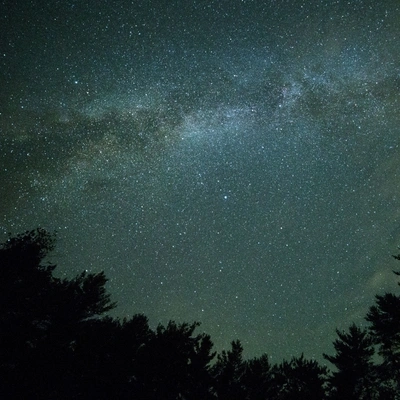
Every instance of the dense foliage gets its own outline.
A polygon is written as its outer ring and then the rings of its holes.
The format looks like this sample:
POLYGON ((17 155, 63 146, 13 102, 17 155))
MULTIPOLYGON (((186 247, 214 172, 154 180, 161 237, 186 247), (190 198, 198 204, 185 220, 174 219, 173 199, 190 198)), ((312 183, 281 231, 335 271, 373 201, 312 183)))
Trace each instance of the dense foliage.
POLYGON ((147 318, 141 314, 122 320, 103 315, 115 306, 105 288, 107 280, 103 272, 93 274, 84 272, 70 280, 53 277, 54 265, 45 263, 45 258, 54 247, 55 237, 40 228, 9 239, 0 246, 0 395, 2 399, 115 399, 167 400, 172 399, 280 400, 361 399, 400 399, 400 297, 390 293, 378 295, 366 318, 370 325, 369 329, 362 329, 352 324, 347 332, 336 331, 338 337, 334 342, 335 355, 323 355, 335 368, 333 372, 313 360, 307 360, 302 355, 276 365, 270 364, 267 354, 246 361, 243 357, 243 348, 239 340, 233 341, 229 350, 215 354, 210 336, 204 333, 194 333, 199 326, 198 322, 178 324, 172 321, 153 330, 149 326, 147 318))

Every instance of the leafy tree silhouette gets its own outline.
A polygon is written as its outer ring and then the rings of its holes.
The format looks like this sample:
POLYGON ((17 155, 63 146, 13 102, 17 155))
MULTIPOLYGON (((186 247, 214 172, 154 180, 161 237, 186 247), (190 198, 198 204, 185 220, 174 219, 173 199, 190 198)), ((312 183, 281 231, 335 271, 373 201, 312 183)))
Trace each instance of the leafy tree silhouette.
POLYGON ((132 382, 135 378, 135 369, 137 354, 140 348, 148 343, 152 334, 151 330, 148 325, 148 320, 144 315, 138 314, 129 319, 120 320, 107 317, 100 319, 91 319, 80 325, 73 347, 72 369, 73 373, 70 380, 70 388, 69 393, 73 392, 77 398, 79 394, 85 394, 83 398, 107 399, 114 398, 124 399, 132 397, 132 382))
POLYGON ((209 335, 203 334, 192 335, 200 323, 186 324, 188 323, 178 324, 171 320, 166 327, 159 325, 146 345, 142 347, 138 353, 135 379, 137 383, 133 388, 137 398, 160 400, 179 399, 209 399, 213 398, 211 390, 210 362, 216 354, 211 351, 213 346, 209 335))
POLYGON ((242 380, 245 369, 245 364, 243 358, 243 347, 240 341, 236 340, 231 342, 231 349, 227 351, 222 351, 222 353, 217 356, 217 361, 213 367, 212 371, 214 379, 214 384, 218 399, 227 400, 245 399, 245 389, 242 380))
POLYGON ((231 342, 231 350, 222 352, 213 368, 217 398, 222 399, 263 400, 267 399, 276 400, 321 400, 325 398, 325 386, 327 368, 319 365, 315 360, 306 360, 302 354, 301 357, 293 357, 291 361, 284 361, 278 365, 271 366, 266 355, 245 361, 243 357, 243 348, 239 340, 231 342))
POLYGON ((52 274, 56 265, 44 265, 43 260, 54 247, 55 236, 39 228, 8 239, 0 248, 0 373, 3 378, 0 384, 0 391, 9 397, 22 398, 45 398, 51 395, 56 396, 57 388, 61 387, 68 377, 68 360, 71 354, 78 326, 89 319, 98 316, 115 307, 104 287, 107 280, 103 272, 96 274, 83 273, 71 280, 55 278, 52 274))
POLYGON ((377 398, 376 389, 376 382, 375 371, 372 359, 374 353, 373 340, 365 329, 361 329, 353 323, 350 327, 348 333, 336 330, 338 337, 333 344, 336 351, 336 355, 332 355, 323 354, 323 357, 334 365, 338 369, 329 376, 330 399, 352 399, 357 400, 377 398))
POLYGON ((281 400, 320 400, 325 398, 325 390, 324 386, 326 381, 327 369, 325 366, 321 366, 316 360, 306 360, 302 354, 300 357, 293 357, 289 362, 284 360, 282 363, 274 368, 274 374, 275 384, 278 390, 275 398, 281 400))
POLYGON ((261 400, 273 398, 272 396, 276 395, 277 391, 276 385, 274 381, 273 369, 266 354, 262 354, 264 355, 245 361, 244 366, 244 370, 241 379, 242 384, 246 393, 246 399, 251 400, 261 400))

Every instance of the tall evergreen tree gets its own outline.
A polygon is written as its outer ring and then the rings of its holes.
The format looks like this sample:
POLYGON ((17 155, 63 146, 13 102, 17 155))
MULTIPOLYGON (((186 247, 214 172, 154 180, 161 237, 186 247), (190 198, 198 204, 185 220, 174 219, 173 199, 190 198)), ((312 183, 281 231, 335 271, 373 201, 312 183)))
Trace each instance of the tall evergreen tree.
MULTIPOLYGON (((400 296, 390 293, 386 293, 383 295, 375 295, 375 305, 371 306, 367 315, 366 320, 371 323, 370 329, 371 335, 378 346, 378 351, 383 360, 379 368, 382 385, 393 392, 393 398, 400 399, 400 296)), ((393 257, 400 260, 400 255, 393 257)), ((400 273, 394 271, 395 275, 400 275, 400 273)))
POLYGON ((348 333, 336 330, 338 337, 333 343, 336 353, 335 355, 331 355, 323 354, 323 357, 334 365, 337 370, 332 373, 329 379, 330 398, 335 399, 362 400, 377 399, 375 372, 372 358, 374 354, 373 341, 366 330, 358 327, 353 323, 349 329, 348 333))

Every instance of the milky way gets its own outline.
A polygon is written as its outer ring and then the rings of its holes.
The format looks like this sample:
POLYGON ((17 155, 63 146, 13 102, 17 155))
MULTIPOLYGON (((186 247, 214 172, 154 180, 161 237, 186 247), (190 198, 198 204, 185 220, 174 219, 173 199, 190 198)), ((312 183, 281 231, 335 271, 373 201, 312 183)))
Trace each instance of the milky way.
POLYGON ((114 314, 122 317, 145 312, 153 325, 173 319, 180 321, 200 321, 220 350, 239 337, 249 357, 266 352, 276 360, 302 353, 320 359, 322 352, 330 352, 335 328, 345 329, 353 321, 364 325, 363 318, 376 293, 397 288, 390 271, 397 266, 390 256, 399 245, 399 139, 400 57, 399 53, 400 11, 396 1, 314 2, 217 1, 171 2, 161 9, 150 2, 103 2, 97 6, 69 1, 54 6, 43 2, 1 2, 7 11, 1 18, 1 62, 0 129, 1 231, 16 233, 39 226, 58 231, 58 247, 52 256, 61 274, 104 270, 110 279, 108 288, 119 305, 114 314))

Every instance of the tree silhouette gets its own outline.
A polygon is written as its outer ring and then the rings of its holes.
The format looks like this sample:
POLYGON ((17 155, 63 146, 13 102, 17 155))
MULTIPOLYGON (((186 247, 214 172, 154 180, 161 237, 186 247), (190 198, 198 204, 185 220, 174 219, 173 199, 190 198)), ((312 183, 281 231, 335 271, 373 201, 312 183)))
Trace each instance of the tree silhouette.
POLYGON ((273 369, 266 354, 263 355, 244 362, 244 371, 240 379, 246 395, 245 399, 250 400, 264 400, 267 398, 274 398, 271 396, 276 396, 277 390, 275 382, 274 383, 273 369))
POLYGON ((326 381, 327 369, 326 367, 322 366, 315 360, 306 360, 302 354, 300 357, 293 357, 290 362, 284 360, 282 363, 274 368, 274 373, 275 385, 279 389, 275 398, 281 400, 320 400, 325 398, 325 390, 324 386, 326 381))
POLYGON ((227 351, 222 351, 222 353, 218 355, 216 364, 213 367, 214 384, 218 399, 226 400, 245 399, 245 389, 243 386, 242 378, 245 370, 245 364, 243 358, 243 348, 240 340, 231 341, 231 349, 227 351))
MULTIPOLYGON (((365 320, 371 322, 370 331, 375 343, 378 345, 378 352, 382 359, 382 363, 379 367, 379 373, 381 381, 381 385, 386 388, 387 393, 392 392, 394 397, 394 393, 400 393, 400 296, 390 293, 386 293, 383 295, 375 295, 375 305, 371 306, 365 320)), ((400 260, 400 256, 393 257, 400 260)), ((386 398, 391 398, 388 393, 386 398)), ((394 272, 396 275, 400 275, 398 272, 394 272)))
POLYGON ((67 388, 63 387, 63 393, 68 393, 70 398, 79 397, 80 394, 85 394, 84 398, 106 399, 115 398, 121 399, 132 398, 132 382, 135 378, 135 369, 137 354, 140 348, 148 343, 152 334, 147 318, 143 315, 138 314, 129 319, 120 320, 109 317, 91 319, 80 324, 73 347, 71 366, 67 372, 64 368, 64 375, 69 373, 67 388))
POLYGON ((366 399, 372 399, 377 397, 374 389, 376 382, 374 366, 372 360, 374 353, 373 340, 365 329, 361 329, 353 323, 350 327, 348 333, 336 330, 338 337, 333 343, 336 353, 334 356, 323 354, 323 357, 333 364, 338 369, 329 377, 330 398, 335 399, 355 399, 359 400, 366 399))
POLYGON ((3 378, 0 389, 10 397, 23 398, 44 398, 56 392, 68 375, 67 370, 79 324, 89 319, 100 315, 114 307, 104 287, 107 280, 104 273, 92 274, 82 273, 72 280, 53 278, 54 265, 44 265, 43 261, 54 247, 55 236, 39 228, 9 239, 0 246, 0 373, 3 378))
POLYGON ((181 399, 209 399, 213 398, 211 390, 210 362, 216 354, 211 351, 213 346, 209 335, 203 334, 194 335, 194 331, 200 324, 196 322, 191 324, 184 323, 180 325, 171 320, 166 327, 159 325, 146 345, 139 349, 136 361, 135 383, 133 388, 137 398, 160 400, 181 399))

